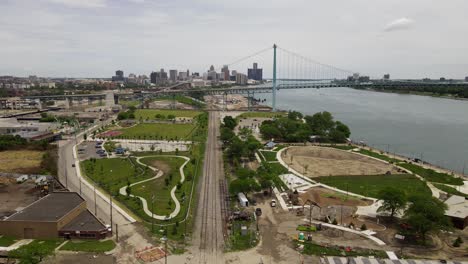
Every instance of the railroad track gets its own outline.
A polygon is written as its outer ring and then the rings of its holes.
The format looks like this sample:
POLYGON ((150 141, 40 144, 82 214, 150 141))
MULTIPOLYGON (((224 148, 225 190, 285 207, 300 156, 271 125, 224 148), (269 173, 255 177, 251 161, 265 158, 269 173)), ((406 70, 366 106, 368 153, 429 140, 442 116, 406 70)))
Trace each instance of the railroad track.
POLYGON ((206 147, 202 183, 200 193, 200 202, 199 204, 201 211, 199 210, 201 221, 199 233, 199 252, 198 263, 222 263, 222 248, 224 243, 223 236, 223 225, 222 227, 223 215, 221 209, 221 204, 222 196, 220 192, 220 182, 219 178, 221 166, 221 159, 222 155, 218 140, 218 129, 219 125, 217 112, 210 112, 209 116, 208 133, 208 139, 206 147))

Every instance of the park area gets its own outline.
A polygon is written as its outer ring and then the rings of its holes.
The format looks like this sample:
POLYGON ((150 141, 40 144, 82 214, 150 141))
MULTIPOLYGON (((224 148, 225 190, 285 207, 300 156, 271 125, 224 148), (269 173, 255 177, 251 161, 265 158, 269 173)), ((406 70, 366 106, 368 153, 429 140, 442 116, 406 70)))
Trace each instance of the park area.
POLYGON ((119 137, 131 139, 150 139, 173 140, 188 140, 195 129, 196 125, 192 124, 184 124, 162 123, 143 123, 128 128, 119 130, 122 134, 119 137))
POLYGON ((40 169, 43 158, 45 151, 25 150, 11 150, 0 152, 0 172, 19 173, 37 173, 40 169))
POLYGON ((397 168, 390 164, 366 156, 353 153, 338 149, 312 146, 302 146, 300 147, 291 147, 283 151, 281 156, 284 162, 285 162, 295 170, 303 174, 308 177, 313 178, 323 176, 341 176, 364 175, 397 174, 399 173, 397 168))
POLYGON ((135 112, 135 117, 138 121, 141 118, 145 120, 148 119, 152 120, 159 119, 166 119, 170 116, 173 116, 177 118, 193 118, 201 114, 202 113, 201 111, 179 110, 157 109, 137 109, 135 112))

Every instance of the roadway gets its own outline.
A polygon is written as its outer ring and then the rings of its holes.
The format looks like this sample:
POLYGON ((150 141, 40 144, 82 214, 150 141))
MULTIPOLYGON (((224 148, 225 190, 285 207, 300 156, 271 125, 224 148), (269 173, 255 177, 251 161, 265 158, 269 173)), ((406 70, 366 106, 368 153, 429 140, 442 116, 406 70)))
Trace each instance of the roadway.
POLYGON ((195 227, 193 239, 193 245, 194 257, 190 263, 202 263, 211 264, 224 263, 224 259, 223 255, 224 247, 223 226, 221 210, 221 203, 220 182, 223 177, 221 142, 218 140, 220 123, 219 112, 209 112, 208 137, 205 152, 205 156, 203 168, 203 174, 198 188, 199 198, 195 222, 195 227))
MULTIPOLYGON (((108 200, 96 193, 94 188, 89 185, 84 183, 78 176, 76 168, 72 167, 72 163, 78 165, 76 157, 73 153, 75 144, 83 140, 82 133, 75 138, 66 139, 58 142, 59 147, 58 174, 60 182, 70 190, 70 191, 80 193, 87 203, 88 209, 100 219, 104 224, 111 224, 111 208, 108 200)), ((142 234, 138 229, 142 229, 134 222, 116 209, 116 204, 113 204, 112 217, 114 236, 117 230, 120 244, 116 256, 119 263, 138 263, 135 259, 133 253, 135 249, 141 249, 152 244, 142 234)), ((111 122, 110 118, 102 123, 104 125, 111 122)), ((86 132, 89 134, 94 130, 90 129, 86 132)))

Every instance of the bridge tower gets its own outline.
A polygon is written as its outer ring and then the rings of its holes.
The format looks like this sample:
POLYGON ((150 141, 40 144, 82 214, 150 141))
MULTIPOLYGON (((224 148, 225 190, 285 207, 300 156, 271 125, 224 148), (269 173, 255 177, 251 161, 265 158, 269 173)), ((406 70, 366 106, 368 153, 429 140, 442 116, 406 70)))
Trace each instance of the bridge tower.
POLYGON ((276 112, 276 50, 277 46, 275 43, 273 46, 273 73, 272 90, 272 111, 275 112, 276 112))

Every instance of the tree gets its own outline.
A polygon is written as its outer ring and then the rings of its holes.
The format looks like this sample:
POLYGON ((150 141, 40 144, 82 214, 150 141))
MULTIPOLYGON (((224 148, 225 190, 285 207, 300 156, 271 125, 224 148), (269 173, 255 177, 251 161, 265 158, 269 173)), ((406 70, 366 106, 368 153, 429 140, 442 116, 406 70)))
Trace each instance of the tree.
POLYGON ((229 142, 235 135, 235 134, 231 129, 226 127, 222 127, 220 133, 220 137, 221 141, 225 142, 229 142))
POLYGON ((84 133, 83 135, 83 139, 86 140, 87 140, 87 133, 84 133))
POLYGON ((393 219, 396 213, 400 212, 401 210, 405 209, 407 202, 407 198, 405 192, 400 189, 398 189, 393 187, 389 187, 387 188, 382 190, 378 193, 377 198, 382 201, 382 206, 379 207, 377 211, 380 212, 388 212, 390 213, 390 217, 393 219))
POLYGON ((172 114, 168 114, 170 115, 167 115, 167 119, 171 120, 175 120, 176 116, 172 114))
POLYGON ((288 118, 294 120, 301 120, 303 117, 302 113, 301 113, 297 111, 289 111, 288 114, 288 118))
POLYGON ((411 204, 408 208, 405 213, 405 219, 410 226, 412 231, 421 236, 424 243, 426 240, 426 235, 431 232, 435 231, 444 230, 448 230, 451 226, 451 225, 448 219, 445 215, 445 211, 447 210, 447 205, 441 201, 434 197, 420 196, 415 196, 410 199, 411 204))
POLYGON ((225 116, 223 119, 223 125, 228 128, 232 130, 236 127, 237 123, 237 121, 231 116, 225 116))

